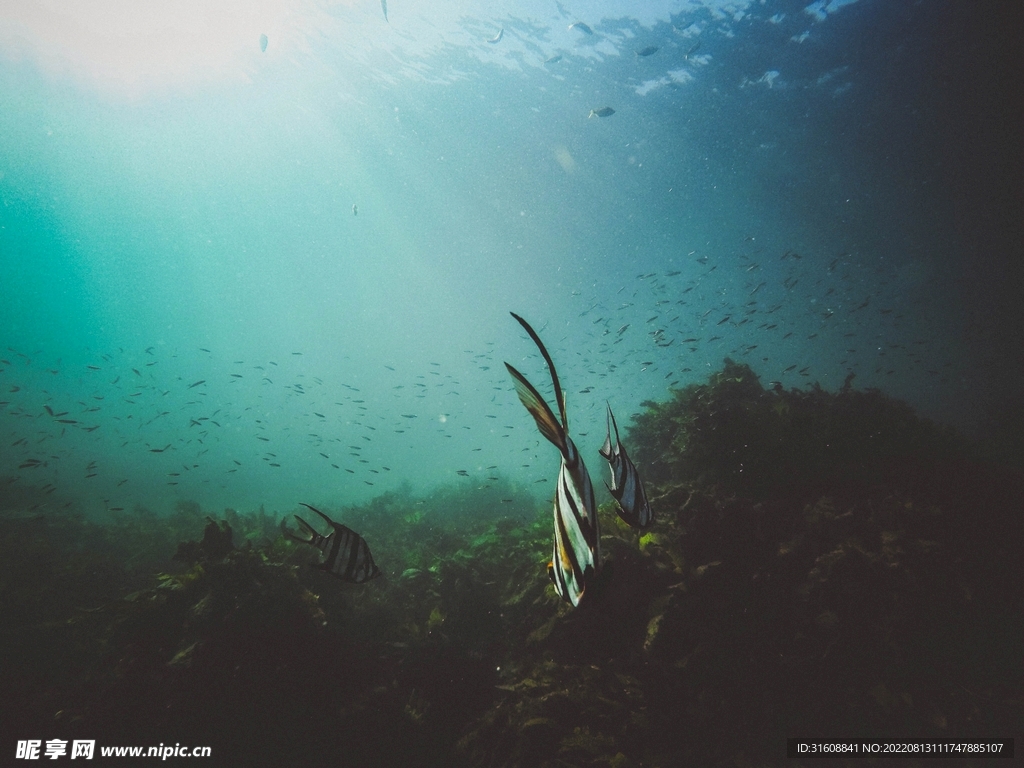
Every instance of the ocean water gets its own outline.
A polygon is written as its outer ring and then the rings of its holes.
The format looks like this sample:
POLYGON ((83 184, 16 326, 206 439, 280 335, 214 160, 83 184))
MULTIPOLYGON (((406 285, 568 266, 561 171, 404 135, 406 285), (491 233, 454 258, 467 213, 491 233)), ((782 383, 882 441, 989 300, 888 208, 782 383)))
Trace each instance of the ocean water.
POLYGON ((497 6, 393 4, 386 22, 377 3, 193 10, 188 4, 128 11, 103 3, 51 17, 31 2, 4 11, 1 221, 4 476, 14 497, 94 512, 141 503, 157 508, 191 497, 215 507, 287 506, 298 499, 359 502, 406 481, 421 489, 456 481, 478 483, 492 465, 520 484, 539 478, 534 429, 519 409, 502 360, 540 376, 540 360, 507 311, 517 311, 542 331, 567 389, 572 422, 583 443, 600 445, 605 400, 625 419, 643 401, 706 376, 728 356, 750 364, 763 380, 836 389, 847 377, 908 400, 928 416, 977 431, 993 379, 986 339, 1002 296, 978 297, 1001 283, 999 254, 974 255, 976 228, 1014 225, 982 210, 991 195, 970 162, 1001 152, 967 130, 962 67, 987 54, 976 34, 954 28, 966 13, 951 3, 927 8, 905 3, 611 3, 584 10, 537 2, 497 6), (616 114, 588 119, 590 110, 606 106, 616 114), (594 34, 566 27, 584 19, 594 34))
POLYGON ((569 419, 584 442, 599 445, 605 399, 625 420, 643 400, 704 377, 728 356, 749 363, 762 380, 835 389, 853 372, 858 387, 880 387, 933 418, 977 431, 996 372, 986 367, 986 286, 1000 276, 978 273, 977 219, 998 228, 971 162, 978 153, 964 106, 981 41, 952 27, 965 12, 948 3, 610 3, 583 11, 546 3, 510 3, 487 11, 455 4, 380 7, 368 4, 216 7, 202 25, 182 6, 121 12, 102 3, 63 14, 59 25, 33 3, 8 10, 2 41, 2 228, 3 467, 8 499, 93 512, 140 503, 159 508, 183 498, 236 508, 366 500, 406 479, 418 487, 481 479, 491 465, 522 484, 544 476, 536 436, 518 408, 502 360, 543 378, 539 359, 507 313, 514 309, 542 331, 568 393, 569 419), (594 34, 566 27, 585 17, 594 34), (607 104, 615 115, 587 118, 607 104))
MULTIPOLYGON (((573 5, 545 0, 198 3, 130 4, 99 0, 70 8, 30 2, 6 3, 0 17, 0 511, 21 515, 81 514, 97 522, 140 507, 162 515, 193 501, 206 510, 291 512, 300 501, 332 508, 369 504, 386 494, 485 490, 495 483, 548 505, 558 459, 519 403, 503 363, 512 363, 551 398, 544 361, 509 312, 525 316, 547 344, 565 390, 570 432, 596 468, 608 403, 624 428, 645 401, 660 401, 722 369, 725 358, 749 365, 765 386, 876 389, 1018 461, 1021 362, 1019 117, 1012 99, 1012 16, 950 1, 612 0, 573 5)), ((600 503, 610 498, 594 474, 600 503)))

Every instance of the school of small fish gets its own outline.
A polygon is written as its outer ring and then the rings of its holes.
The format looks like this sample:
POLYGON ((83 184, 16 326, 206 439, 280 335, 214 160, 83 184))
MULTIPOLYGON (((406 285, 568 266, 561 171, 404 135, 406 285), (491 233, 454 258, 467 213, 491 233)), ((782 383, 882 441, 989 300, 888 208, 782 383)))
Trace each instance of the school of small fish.
MULTIPOLYGON (((251 361, 228 358, 207 348, 173 352, 159 345, 94 353, 91 362, 67 364, 37 349, 0 351, 0 488, 9 502, 26 511, 73 509, 89 487, 97 488, 108 511, 120 512, 152 494, 152 484, 139 487, 136 470, 160 473, 171 492, 204 497, 205 490, 253 485, 266 473, 312 473, 339 487, 373 486, 375 494, 402 481, 388 459, 399 439, 410 445, 444 444, 451 479, 487 487, 507 468, 545 487, 553 481, 541 441, 520 442, 522 461, 509 461, 516 449, 498 453, 495 442, 518 433, 515 418, 506 414, 508 386, 495 363, 495 342, 487 341, 481 350, 465 349, 465 361, 433 361, 419 371, 381 362, 381 374, 393 382, 388 388, 356 386, 362 380, 323 380, 297 350, 285 359, 251 361)), ((790 249, 773 254, 750 235, 728 256, 690 251, 673 261, 677 268, 638 274, 617 289, 594 295, 573 289, 565 301, 577 303, 571 331, 553 338, 563 371, 576 385, 570 407, 592 425, 598 406, 605 410, 608 433, 600 452, 612 471, 608 488, 624 521, 640 529, 651 525, 653 514, 637 472, 621 442, 611 405, 631 389, 658 394, 700 379, 728 356, 750 364, 769 387, 800 386, 819 380, 836 388, 854 378, 871 387, 896 374, 945 386, 957 373, 944 358, 940 340, 917 336, 895 289, 896 276, 851 254, 802 254, 790 249)), ((601 558, 593 489, 574 442, 587 431, 568 433, 565 399, 557 383, 555 409, 549 408, 524 377, 513 374, 515 388, 546 439, 558 447, 562 460, 557 482, 552 578, 560 595, 575 606, 600 570, 601 558)), ((546 362, 551 356, 522 319, 546 362)))
MULTIPOLYGON (((380 434, 452 440, 468 453, 485 450, 483 441, 467 447, 478 427, 459 412, 468 391, 493 389, 489 428, 502 438, 515 428, 499 411, 501 384, 495 377, 492 341, 481 350, 467 350, 465 363, 435 362, 419 372, 381 365, 393 382, 388 391, 363 391, 355 382, 325 381, 294 352, 290 360, 235 361, 207 349, 169 352, 157 347, 99 352, 87 365, 67 365, 39 350, 0 352, 0 433, 6 442, 0 468, 0 488, 55 492, 60 484, 85 479, 103 481, 108 509, 130 507, 132 475, 126 466, 162 465, 168 486, 188 485, 191 492, 223 483, 216 478, 282 467, 281 443, 322 463, 324 468, 373 486, 391 472, 385 449, 375 450, 380 434), (269 396, 293 405, 288 419, 264 403, 269 396), (116 452, 126 459, 119 468, 88 454, 92 444, 100 457, 116 452), (200 375, 186 380, 178 370, 184 359, 200 375), (239 451, 237 444, 247 434, 251 448, 239 451)), ((864 265, 851 253, 806 258, 791 249, 772 256, 749 237, 733 256, 716 258, 694 251, 677 259, 678 269, 640 274, 618 290, 618 303, 574 292, 568 299, 580 302, 574 334, 584 356, 572 361, 583 404, 594 408, 592 386, 612 378, 641 375, 652 395, 700 378, 701 368, 717 367, 726 356, 750 363, 770 386, 798 384, 831 372, 837 383, 849 373, 870 387, 899 372, 944 383, 951 377, 952 362, 935 363, 938 340, 915 336, 883 269, 864 265), (864 290, 863 275, 873 273, 873 292, 864 290)), ((480 471, 465 465, 450 470, 461 477, 480 476, 480 471)))

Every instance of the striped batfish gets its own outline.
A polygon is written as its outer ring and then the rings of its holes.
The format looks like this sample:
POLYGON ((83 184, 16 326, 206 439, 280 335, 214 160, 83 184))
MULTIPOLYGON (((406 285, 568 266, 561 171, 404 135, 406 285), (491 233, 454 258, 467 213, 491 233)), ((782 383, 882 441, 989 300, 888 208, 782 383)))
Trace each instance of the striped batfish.
POLYGON ((608 434, 600 453, 610 464, 612 483, 609 490, 616 502, 618 516, 632 527, 643 529, 651 525, 654 516, 649 504, 642 481, 635 466, 628 456, 625 449, 620 442, 616 422, 609 404, 607 410, 608 434), (612 436, 613 429, 615 438, 613 445, 612 436))
POLYGON ((333 521, 319 510, 307 504, 302 504, 319 515, 334 529, 323 537, 307 522, 298 516, 294 516, 310 539, 304 539, 291 533, 282 519, 282 531, 289 539, 319 548, 325 557, 321 564, 314 566, 345 581, 356 583, 362 583, 378 576, 381 572, 375 564, 368 546, 362 537, 347 527, 333 521))
POLYGON ((560 423, 539 393, 513 365, 505 364, 514 381, 516 391, 521 401, 533 417, 542 435, 555 445, 561 453, 561 463, 554 500, 554 536, 552 560, 548 565, 548 573, 558 594, 575 607, 583 598, 588 584, 593 582, 601 568, 599 525, 593 487, 583 460, 568 433, 564 396, 551 358, 535 331, 522 317, 512 313, 537 345, 550 371, 561 418, 560 423))

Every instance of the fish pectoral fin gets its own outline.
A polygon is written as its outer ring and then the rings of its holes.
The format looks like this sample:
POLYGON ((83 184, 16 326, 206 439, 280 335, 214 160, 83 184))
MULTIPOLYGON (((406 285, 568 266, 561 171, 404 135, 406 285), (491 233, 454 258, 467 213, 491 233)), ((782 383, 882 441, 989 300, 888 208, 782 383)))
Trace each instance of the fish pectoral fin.
POLYGON ((520 400, 533 417, 542 435, 555 445, 565 455, 567 448, 564 430, 543 398, 518 370, 506 362, 506 367, 513 379, 516 391, 520 400))

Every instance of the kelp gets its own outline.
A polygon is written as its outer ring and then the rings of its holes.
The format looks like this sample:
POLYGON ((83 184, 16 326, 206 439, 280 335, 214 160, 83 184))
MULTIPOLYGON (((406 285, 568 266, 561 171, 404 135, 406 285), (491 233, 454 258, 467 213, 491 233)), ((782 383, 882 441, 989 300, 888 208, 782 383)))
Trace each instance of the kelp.
POLYGON ((419 496, 406 487, 354 507, 306 499, 365 537, 384 573, 365 585, 344 584, 312 567, 320 553, 280 536, 279 522, 306 509, 214 512, 187 501, 165 517, 137 507, 103 525, 72 517, 0 517, 0 569, 4 615, 1 720, 16 732, 103 739, 110 743, 194 741, 250 764, 350 764, 505 766, 769 765, 777 763, 787 736, 831 733, 883 738, 1013 734, 1024 724, 1021 549, 1020 478, 978 463, 967 442, 876 391, 765 390, 747 367, 728 363, 708 381, 644 406, 625 439, 646 481, 657 521, 640 535, 620 522, 610 501, 599 509, 606 566, 584 605, 573 610, 556 597, 544 570, 551 551, 551 508, 505 480, 483 490, 450 485, 419 496))
POLYGON ((764 391, 749 368, 729 362, 706 383, 675 392, 668 403, 647 403, 627 434, 659 517, 652 531, 636 536, 602 510, 604 542, 614 574, 601 598, 576 612, 563 611, 537 626, 515 664, 503 673, 503 698, 459 744, 470 765, 764 765, 776 763, 787 735, 843 732, 893 739, 910 733, 942 738, 995 729, 1010 732, 1024 723, 1024 663, 1008 649, 1024 642, 1022 571, 1013 549, 1024 543, 1019 506, 1022 478, 976 463, 977 452, 951 430, 918 417, 904 404, 874 391, 820 389, 764 391), (608 689, 611 678, 630 683, 618 691, 608 689))
POLYGON ((855 390, 849 378, 839 392, 829 393, 816 384, 804 389, 784 389, 779 383, 767 391, 749 366, 725 358, 723 370, 712 374, 706 384, 695 384, 674 391, 666 403, 647 402, 627 433, 636 461, 644 466, 649 480, 655 484, 690 483, 721 486, 725 490, 756 498, 811 497, 819 493, 860 493, 875 483, 927 481, 942 463, 970 455, 968 443, 949 428, 919 417, 906 403, 886 396, 877 389, 855 390))

